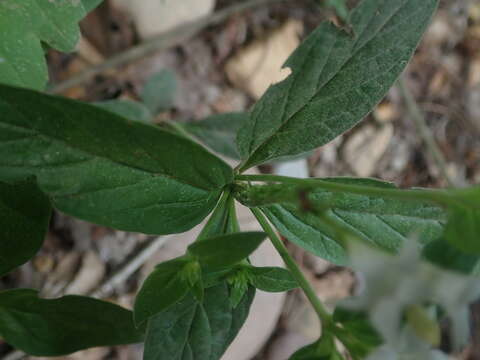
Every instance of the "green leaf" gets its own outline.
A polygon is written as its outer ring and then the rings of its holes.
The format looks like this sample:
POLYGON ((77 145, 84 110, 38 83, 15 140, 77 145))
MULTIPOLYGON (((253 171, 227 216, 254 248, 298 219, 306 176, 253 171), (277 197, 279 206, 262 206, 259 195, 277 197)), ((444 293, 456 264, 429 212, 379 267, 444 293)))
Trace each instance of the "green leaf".
POLYGON ((368 316, 368 312, 348 310, 337 306, 333 315, 334 322, 341 324, 341 327, 336 327, 334 331, 336 336, 348 350, 353 360, 362 360, 376 348, 383 344, 383 340, 370 322, 368 316))
MULTIPOLYGON (((453 206, 449 208, 449 217, 445 232, 445 239, 452 245, 461 251, 469 254, 480 255, 480 209, 476 208, 477 209, 461 206, 453 206)), ((479 206, 480 202, 476 205, 479 206)))
POLYGON ((219 236, 203 240, 192 244, 188 247, 188 251, 191 255, 196 257, 201 264, 213 270, 233 266, 249 256, 252 252, 256 250, 261 243, 265 239, 266 234, 262 232, 245 232, 219 236))
POLYGON ((461 272, 465 274, 469 274, 480 275, 480 256, 469 253, 466 253, 462 251, 443 238, 441 238, 426 245, 422 254, 425 259, 430 262, 445 269, 455 271, 461 272))
POLYGON ((242 272, 238 272, 231 276, 227 279, 227 283, 230 285, 229 288, 230 292, 229 297, 232 308, 236 308, 240 303, 246 293, 249 289, 249 282, 242 272))
POLYGON ((83 5, 85 8, 87 12, 89 12, 96 8, 97 6, 101 4, 103 0, 82 0, 83 5))
POLYGON ((247 318, 250 306, 254 296, 255 290, 251 287, 238 306, 234 309, 230 306, 227 283, 223 283, 206 290, 204 304, 199 303, 190 295, 186 296, 181 302, 150 319, 148 325, 145 345, 144 360, 219 360, 238 332, 247 318))
POLYGON ((12 0, 1 0, 0 5, 0 82, 24 87, 28 87, 43 90, 48 80, 47 66, 42 47, 42 41, 59 51, 68 52, 73 51, 79 39, 79 30, 78 23, 97 2, 92 0, 85 1, 85 5, 82 1, 12 0), (86 3, 88 9, 84 8, 86 3))
POLYGON ((0 335, 11 345, 29 354, 39 356, 60 356, 91 347, 104 346, 110 346, 134 343, 142 341, 143 335, 135 329, 131 312, 121 307, 111 303, 91 298, 78 296, 66 296, 56 299, 42 299, 38 297, 38 291, 23 288, 0 292, 0 335))
POLYGON ((153 316, 159 313, 178 302, 189 292, 191 285, 189 282, 188 266, 191 261, 187 258, 181 257, 157 265, 155 269, 146 279, 136 297, 134 307, 134 315, 135 323, 138 327, 153 316))
POLYGON ((205 119, 200 121, 182 124, 185 129, 214 151, 233 159, 240 159, 236 144, 236 137, 237 133, 242 126, 248 119, 248 113, 225 113, 211 116, 205 119))
POLYGON ((233 196, 229 193, 225 192, 210 217, 207 223, 203 228, 197 239, 199 241, 216 236, 234 233, 239 231, 238 221, 236 215, 234 200, 233 196))
POLYGON ((297 351, 289 360, 344 360, 343 356, 337 351, 334 341, 334 337, 330 333, 321 334, 323 335, 320 340, 297 351))
POLYGON ((333 8, 337 12, 338 16, 345 20, 348 18, 349 11, 346 2, 346 0, 327 0, 325 6, 333 8))
POLYGON ((290 272, 290 271, 283 268, 275 267, 259 267, 247 266, 246 270, 251 284, 258 289, 269 292, 280 292, 289 291, 298 287, 298 284, 290 272))
POLYGON ((151 123, 153 117, 148 108, 147 108, 141 103, 135 101, 127 100, 118 100, 111 100, 94 104, 106 110, 121 116, 127 119, 141 121, 139 122, 151 123))
MULTIPOLYGON (((443 223, 445 219, 445 211, 441 208, 426 202, 404 201, 384 197, 332 192, 320 189, 310 191, 305 201, 307 207, 328 209, 324 214, 331 221, 347 229, 362 239, 386 250, 397 252, 410 237, 416 239, 422 244, 426 244, 439 238, 443 232, 443 223)), ((286 238, 312 253, 337 264, 345 264, 345 253, 341 246, 334 240, 335 234, 329 226, 313 212, 299 210, 295 205, 285 203, 261 207, 270 220, 286 238)), ((338 178, 331 178, 324 181, 361 186, 376 187, 395 190, 396 186, 390 183, 372 179, 338 178)), ((287 192, 288 188, 279 186, 278 191, 287 192)))
POLYGON ((51 212, 51 206, 48 199, 38 188, 33 180, 23 181, 12 185, 0 182, 0 219, 2 219, 0 230, 0 276, 5 274, 26 262, 37 253, 43 243, 48 228, 51 212))
POLYGON ((342 265, 346 264, 346 255, 345 251, 339 243, 334 239, 334 235, 326 226, 321 223, 316 215, 302 212, 297 210, 296 206, 288 204, 281 205, 279 204, 266 207, 262 207, 262 211, 282 235, 289 240, 307 251, 315 255, 325 259, 335 264, 342 265))
POLYGON ((175 73, 170 70, 162 70, 151 77, 146 83, 141 94, 141 98, 146 106, 150 111, 154 115, 162 111, 170 109, 173 105, 177 88, 177 81, 175 73))
POLYGON ((291 56, 285 65, 292 70, 292 74, 284 81, 271 87, 254 107, 247 122, 240 132, 238 138, 239 150, 244 160, 240 170, 244 170, 267 161, 287 155, 295 155, 324 145, 352 127, 365 117, 384 96, 408 63, 437 6, 438 0, 364 0, 351 14, 349 21, 354 34, 349 34, 330 23, 321 24, 291 56))
POLYGON ((62 98, 44 95, 36 92, 0 85, 0 180, 13 181, 35 174, 41 190, 50 196, 55 207, 68 214, 95 223, 123 230, 157 234, 183 232, 198 224, 214 207, 224 186, 232 181, 233 173, 229 166, 192 141, 146 124, 128 120, 94 106, 62 98))

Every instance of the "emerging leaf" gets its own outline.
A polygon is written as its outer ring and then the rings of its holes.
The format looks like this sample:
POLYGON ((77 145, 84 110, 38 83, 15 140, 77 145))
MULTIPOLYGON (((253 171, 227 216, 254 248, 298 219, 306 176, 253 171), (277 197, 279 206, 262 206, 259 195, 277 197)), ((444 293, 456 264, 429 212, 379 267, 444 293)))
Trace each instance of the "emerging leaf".
POLYGON ((117 305, 91 298, 71 295, 55 299, 39 299, 37 291, 26 289, 14 289, 0 292, 0 334, 9 344, 29 354, 37 356, 58 356, 67 354, 91 347, 120 345, 141 342, 144 335, 135 329, 131 312, 117 305))
POLYGON ((144 360, 183 360, 187 359, 204 360, 219 360, 246 320, 255 291, 251 287, 236 308, 231 307, 229 299, 228 287, 226 282, 206 290, 203 304, 196 302, 192 295, 187 295, 181 302, 151 318, 148 324, 144 356, 144 360))
POLYGON ((229 166, 192 141, 146 124, 128 120, 94 106, 26 90, 0 85, 0 180, 13 181, 32 175, 36 176, 40 188, 51 197, 55 207, 68 214, 96 223, 124 230, 156 234, 183 232, 198 224, 214 207, 224 186, 232 181, 233 173, 229 166))
POLYGON ((5 274, 26 262, 35 255, 43 243, 50 219, 51 209, 50 201, 39 189, 33 180, 29 180, 11 185, 0 182, 0 217, 1 221, 0 232, 0 276, 5 274))
POLYGON ((217 206, 211 215, 207 223, 203 228, 197 239, 197 241, 205 240, 206 239, 217 236, 235 233, 240 231, 236 214, 234 199, 231 194, 224 193, 217 206))
POLYGON ((188 247, 188 251, 192 256, 196 257, 201 264, 212 270, 230 267, 238 263, 248 257, 261 243, 265 238, 267 234, 260 232, 246 232, 219 236, 207 239, 194 243, 188 247))
POLYGON ((73 51, 79 39, 79 28, 77 23, 91 10, 101 2, 97 0, 69 1, 28 0, 19 1, 15 0, 1 0, 0 5, 0 82, 25 87, 43 90, 48 79, 47 67, 42 46, 42 41, 59 51, 68 52, 73 51))
POLYGON ((284 81, 271 87, 254 107, 248 121, 238 135, 238 146, 243 159, 241 171, 279 157, 302 153, 327 143, 359 122, 385 95, 409 61, 438 4, 438 0, 364 0, 351 14, 349 21, 353 34, 349 34, 329 23, 321 24, 293 54, 285 64, 293 73, 284 81))

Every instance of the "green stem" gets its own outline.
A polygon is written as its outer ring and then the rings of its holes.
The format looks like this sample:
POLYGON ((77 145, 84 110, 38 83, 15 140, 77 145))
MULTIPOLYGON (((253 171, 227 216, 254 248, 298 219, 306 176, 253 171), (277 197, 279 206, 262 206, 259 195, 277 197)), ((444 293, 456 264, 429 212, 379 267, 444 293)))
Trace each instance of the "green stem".
POLYGON ((251 208, 251 210, 270 239, 272 243, 290 271, 302 289, 315 310, 323 326, 330 326, 332 323, 332 317, 326 310, 316 294, 314 290, 303 274, 283 243, 277 235, 261 211, 255 208, 251 208))
POLYGON ((422 201, 427 201, 439 204, 443 206, 456 205, 462 204, 460 199, 452 197, 450 193, 444 190, 406 190, 392 189, 370 186, 361 186, 317 179, 304 179, 273 175, 237 175, 236 180, 240 180, 254 182, 275 182, 296 185, 304 189, 312 188, 313 189, 322 189, 334 192, 339 192, 357 194, 362 195, 384 197, 403 200, 422 201))

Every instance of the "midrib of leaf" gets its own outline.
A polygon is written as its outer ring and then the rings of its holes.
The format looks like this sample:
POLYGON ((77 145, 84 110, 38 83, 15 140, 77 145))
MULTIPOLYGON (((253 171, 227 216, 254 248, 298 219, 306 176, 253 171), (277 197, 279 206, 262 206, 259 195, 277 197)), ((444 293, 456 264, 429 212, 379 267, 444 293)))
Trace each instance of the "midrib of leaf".
MULTIPOLYGON (((389 16, 377 30, 372 35, 369 39, 358 47, 354 51, 342 64, 335 74, 322 85, 318 85, 316 90, 302 106, 287 118, 286 109, 290 101, 291 91, 289 90, 283 105, 282 120, 276 131, 274 132, 259 144, 255 148, 241 166, 241 170, 246 170, 249 164, 249 160, 255 157, 256 153, 266 144, 276 137, 281 130, 298 114, 307 108, 320 91, 339 76, 340 73, 347 67, 354 57, 378 35, 392 19, 402 10, 409 0, 405 0, 401 6, 389 16)), ((338 35, 344 30, 337 29, 334 40, 327 55, 321 71, 319 75, 318 83, 320 83, 323 70, 327 64, 338 40, 338 35)), ((352 43, 352 49, 360 41, 361 37, 372 23, 375 17, 373 14, 368 23, 357 38, 357 41, 352 43)), ((328 132, 333 132, 326 123, 321 123, 310 126, 313 128, 320 126, 327 127, 328 132)), ((395 30, 395 28, 403 24, 411 18, 400 22, 385 34, 388 34, 395 30)), ((365 61, 370 61, 383 54, 392 48, 388 48, 373 58, 369 58, 365 61)), ((259 117, 257 116, 254 124, 252 133, 255 133, 257 126, 259 117)), ((294 78, 289 87, 290 90, 298 79, 294 78)), ((416 14, 425 8, 420 6, 413 14, 416 14)), ((386 73, 399 64, 395 64, 383 73, 386 73)), ((303 65, 308 60, 308 56, 304 56, 303 65)), ((333 98, 336 96, 331 96, 321 99, 324 100, 333 98)), ((314 42, 308 52, 313 52, 314 42)), ((250 142, 250 150, 253 144, 253 137, 250 142)), ((379 77, 379 74, 372 79, 379 77)), ((371 81, 370 77, 366 82, 371 81)), ((281 133, 288 133, 288 130, 281 133)), ((296 132, 295 129, 290 132, 296 132)), ((397 46, 396 43, 393 47, 397 46)))
POLYGON ((179 359, 183 359, 184 354, 187 347, 188 345, 193 355, 193 351, 192 348, 190 344, 190 340, 192 331, 192 326, 195 319, 197 315, 198 308, 199 308, 198 304, 194 303, 195 309, 193 312, 193 314, 189 322, 188 328, 188 332, 184 343, 182 347, 181 358, 179 359))
MULTIPOLYGON (((32 132, 36 135, 50 142, 54 141, 63 145, 64 147, 69 148, 78 152, 82 155, 92 158, 97 158, 117 165, 136 170, 143 173, 155 176, 161 176, 169 178, 183 184, 199 189, 209 191, 213 190, 198 185, 194 185, 183 179, 180 179, 170 174, 152 172, 146 169, 140 168, 130 164, 115 160, 115 161, 104 156, 83 150, 65 142, 65 140, 45 135, 36 129, 15 125, 8 123, 0 122, 0 126, 9 127, 16 129, 20 129, 21 131, 32 132)), ((24 122, 28 123, 25 114, 16 106, 4 100, 0 100, 9 106, 15 109, 18 115, 22 116, 24 122)), ((50 106, 53 106, 58 111, 73 121, 66 113, 55 104, 51 103, 50 106)), ((142 145, 141 147, 151 159, 155 160, 142 145)), ((42 169, 42 166, 38 167, 42 169)), ((21 165, 17 167, 22 167, 21 165)))

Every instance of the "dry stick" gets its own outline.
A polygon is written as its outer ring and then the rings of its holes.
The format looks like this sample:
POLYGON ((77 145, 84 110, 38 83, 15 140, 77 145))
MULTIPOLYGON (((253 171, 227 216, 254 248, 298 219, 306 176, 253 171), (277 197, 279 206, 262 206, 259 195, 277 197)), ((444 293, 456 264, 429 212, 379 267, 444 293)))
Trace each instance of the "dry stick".
POLYGON ((425 143, 427 148, 435 162, 441 174, 451 187, 460 186, 449 176, 447 169, 448 165, 429 128, 426 122, 425 116, 412 95, 403 77, 401 77, 398 82, 398 86, 405 101, 410 115, 415 123, 417 130, 425 143))
POLYGON ((105 298, 111 295, 115 291, 116 287, 123 283, 125 281, 134 273, 158 250, 168 241, 170 240, 172 236, 163 236, 155 238, 144 248, 129 261, 118 271, 109 278, 95 290, 89 293, 88 295, 98 298, 105 298))
POLYGON ((233 5, 195 21, 180 25, 165 33, 156 36, 111 58, 100 64, 90 67, 68 79, 52 87, 48 91, 51 93, 60 93, 73 87, 84 83, 94 76, 104 72, 109 69, 124 65, 147 56, 158 51, 166 49, 179 44, 205 27, 218 24, 224 21, 234 14, 248 10, 257 7, 287 0, 250 0, 242 3, 233 5))

